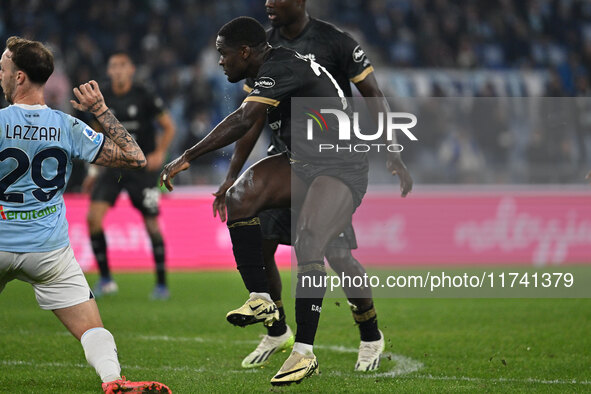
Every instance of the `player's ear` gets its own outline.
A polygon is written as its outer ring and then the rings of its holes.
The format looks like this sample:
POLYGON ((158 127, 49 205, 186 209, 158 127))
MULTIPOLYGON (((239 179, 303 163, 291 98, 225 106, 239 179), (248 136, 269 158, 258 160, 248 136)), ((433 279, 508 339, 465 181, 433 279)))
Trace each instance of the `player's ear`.
POLYGON ((250 56, 252 48, 246 45, 242 45, 240 49, 240 53, 242 58, 245 60, 250 56))
POLYGON ((18 85, 23 84, 26 80, 27 75, 26 74, 25 72, 21 70, 17 70, 16 75, 16 81, 18 85))

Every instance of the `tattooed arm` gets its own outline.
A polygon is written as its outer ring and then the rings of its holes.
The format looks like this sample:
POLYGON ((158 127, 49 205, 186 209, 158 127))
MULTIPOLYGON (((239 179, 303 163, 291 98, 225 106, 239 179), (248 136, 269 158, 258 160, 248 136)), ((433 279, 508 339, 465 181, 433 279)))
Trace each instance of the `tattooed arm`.
POLYGON ((145 167, 146 163, 146 158, 134 139, 111 112, 105 104, 104 99, 97 83, 93 80, 74 89, 74 93, 79 102, 72 100, 70 101, 75 109, 92 113, 103 128, 105 136, 105 142, 102 149, 94 163, 100 165, 112 167, 139 168, 145 167))

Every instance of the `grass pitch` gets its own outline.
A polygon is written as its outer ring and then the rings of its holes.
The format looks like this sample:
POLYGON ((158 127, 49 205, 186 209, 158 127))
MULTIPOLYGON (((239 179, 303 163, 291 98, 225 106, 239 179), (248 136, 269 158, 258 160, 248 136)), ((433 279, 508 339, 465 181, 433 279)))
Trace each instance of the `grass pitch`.
MULTIPOLYGON (((284 392, 504 392, 511 391, 578 392, 591 391, 591 299, 376 299, 379 324, 387 340, 385 356, 377 373, 353 373, 359 338, 345 299, 325 299, 315 350, 322 374, 305 380, 302 384, 275 389, 268 382, 288 355, 284 353, 273 356, 267 366, 247 371, 240 367, 241 359, 254 348, 264 330, 260 325, 243 328, 233 327, 225 321, 225 312, 242 304, 248 297, 237 272, 174 273, 170 275, 171 300, 163 302, 149 301, 153 283, 153 274, 115 274, 120 290, 118 295, 98 300, 104 324, 116 336, 123 375, 132 380, 158 380, 167 384, 175 393, 284 392)), ((38 309, 32 288, 26 283, 12 281, 0 296, 0 392, 21 393, 101 393, 99 379, 86 363, 81 347, 52 314, 38 309)), ((289 272, 284 272, 284 300, 289 324, 294 328, 293 300, 289 296, 289 272)), ((89 283, 94 283, 96 276, 88 275, 89 283)))

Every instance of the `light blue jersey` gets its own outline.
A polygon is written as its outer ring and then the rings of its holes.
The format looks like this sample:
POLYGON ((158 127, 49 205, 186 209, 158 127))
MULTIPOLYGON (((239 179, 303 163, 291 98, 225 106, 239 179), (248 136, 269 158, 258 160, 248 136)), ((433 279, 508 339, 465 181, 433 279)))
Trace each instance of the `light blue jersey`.
POLYGON ((104 143, 104 135, 96 132, 82 121, 60 111, 51 109, 46 106, 16 104, 0 110, 0 251, 19 252, 47 252, 69 245, 68 230, 63 193, 72 171, 72 159, 76 158, 91 162, 95 160, 104 143))

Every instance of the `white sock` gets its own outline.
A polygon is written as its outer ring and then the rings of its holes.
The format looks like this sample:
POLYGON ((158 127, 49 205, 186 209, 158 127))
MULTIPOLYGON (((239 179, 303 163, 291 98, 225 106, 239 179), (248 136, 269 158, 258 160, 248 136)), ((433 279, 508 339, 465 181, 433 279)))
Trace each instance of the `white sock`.
POLYGON ((261 298, 270 302, 272 302, 272 300, 269 293, 263 293, 251 292, 250 294, 250 298, 252 298, 256 297, 261 298))
POLYGON ((292 350, 307 356, 311 356, 314 355, 313 350, 313 345, 306 344, 298 342, 295 342, 292 350))
POLYGON ((116 345, 113 336, 109 331, 101 327, 97 327, 88 330, 83 334, 80 340, 85 353, 86 358, 89 364, 94 367, 103 382, 109 382, 115 380, 121 379, 120 373, 121 369, 118 359, 116 345))

